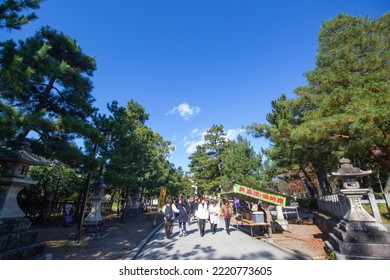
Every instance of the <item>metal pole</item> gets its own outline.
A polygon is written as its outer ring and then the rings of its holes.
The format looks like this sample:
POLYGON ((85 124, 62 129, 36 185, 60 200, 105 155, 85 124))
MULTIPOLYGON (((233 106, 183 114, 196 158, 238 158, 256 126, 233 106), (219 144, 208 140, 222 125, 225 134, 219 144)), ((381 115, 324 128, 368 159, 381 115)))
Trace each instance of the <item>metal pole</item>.
MULTIPOLYGON (((88 193, 89 195, 89 187, 91 182, 92 176, 92 171, 89 171, 87 178, 86 189, 85 187, 83 198, 81 212, 81 216, 78 221, 76 243, 79 244, 80 242, 81 237, 82 233, 82 226, 84 222, 85 208, 86 208, 88 193)), ((96 143, 94 147, 93 157, 95 158, 97 151, 98 144, 96 143)))

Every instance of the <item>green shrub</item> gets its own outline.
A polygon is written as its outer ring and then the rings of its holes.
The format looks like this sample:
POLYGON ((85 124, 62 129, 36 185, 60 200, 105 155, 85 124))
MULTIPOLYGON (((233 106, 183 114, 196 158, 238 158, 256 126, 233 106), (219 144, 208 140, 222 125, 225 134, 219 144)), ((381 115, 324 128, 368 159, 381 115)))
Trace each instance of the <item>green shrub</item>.
POLYGON ((337 256, 335 251, 331 251, 328 255, 328 260, 337 260, 337 256))

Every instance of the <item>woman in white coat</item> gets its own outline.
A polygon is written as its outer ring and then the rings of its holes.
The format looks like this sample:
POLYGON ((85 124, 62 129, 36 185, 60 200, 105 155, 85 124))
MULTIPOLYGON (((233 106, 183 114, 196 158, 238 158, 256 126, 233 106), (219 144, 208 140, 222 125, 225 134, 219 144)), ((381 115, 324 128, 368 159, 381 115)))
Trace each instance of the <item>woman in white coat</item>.
POLYGON ((200 202, 195 213, 196 218, 197 216, 199 226, 200 236, 203 237, 205 233, 205 226, 206 220, 210 219, 209 218, 209 215, 208 206, 204 198, 201 198, 200 202))
POLYGON ((217 230, 217 226, 219 223, 219 219, 220 211, 221 211, 219 203, 218 204, 216 200, 212 200, 211 204, 209 207, 210 218, 211 228, 212 233, 215 234, 217 230))

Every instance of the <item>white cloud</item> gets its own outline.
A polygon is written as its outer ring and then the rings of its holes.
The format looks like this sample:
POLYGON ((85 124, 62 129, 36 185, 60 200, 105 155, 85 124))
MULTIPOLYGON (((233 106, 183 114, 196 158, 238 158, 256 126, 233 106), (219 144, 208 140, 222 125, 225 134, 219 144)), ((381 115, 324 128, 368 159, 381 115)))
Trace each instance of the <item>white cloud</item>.
MULTIPOLYGON (((207 132, 206 130, 204 131, 199 130, 201 129, 196 128, 191 131, 191 135, 189 137, 185 137, 183 141, 184 141, 184 147, 186 148, 186 152, 187 154, 191 154, 195 152, 198 145, 201 145, 205 143, 204 137, 207 132)), ((243 129, 228 129, 226 133, 226 139, 231 140, 235 140, 238 136, 239 135, 244 133, 246 131, 243 129)))
POLYGON ((194 141, 189 141, 185 142, 184 146, 187 147, 186 152, 188 154, 192 154, 196 151, 196 147, 205 143, 204 139, 200 139, 202 140, 194 141))
POLYGON ((243 129, 230 129, 226 132, 227 136, 226 134, 226 139, 230 140, 234 140, 240 135, 244 133, 246 131, 243 129))
POLYGON ((189 120, 190 118, 199 114, 201 110, 200 108, 195 106, 193 107, 192 107, 187 103, 183 103, 173 108, 168 114, 178 114, 186 120, 189 120))
POLYGON ((189 137, 185 137, 184 140, 184 147, 186 147, 186 152, 187 154, 191 154, 195 152, 198 145, 201 145, 205 143, 204 137, 206 133, 206 131, 202 131, 197 128, 191 131, 191 136, 189 137))

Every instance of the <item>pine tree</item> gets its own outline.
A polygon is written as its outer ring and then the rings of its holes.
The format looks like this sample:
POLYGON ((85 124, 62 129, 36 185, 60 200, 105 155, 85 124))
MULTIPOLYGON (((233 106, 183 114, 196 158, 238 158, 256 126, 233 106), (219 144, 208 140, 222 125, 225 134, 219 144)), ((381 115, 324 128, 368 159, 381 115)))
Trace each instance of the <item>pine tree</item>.
POLYGON ((90 78, 96 68, 95 58, 89 56, 83 53, 77 42, 68 36, 49 27, 43 27, 33 36, 17 43, 11 40, 4 42, 0 51, 0 112, 3 117, 0 123, 1 130, 0 139, 1 144, 8 144, 13 141, 19 141, 28 137, 34 140, 33 145, 34 151, 47 158, 54 158, 75 164, 81 160, 82 154, 73 141, 77 137, 97 138, 98 133, 90 121, 96 110, 93 106, 94 99, 91 94, 93 86, 90 78))
POLYGON ((0 29, 4 28, 11 29, 17 29, 17 30, 21 29, 22 25, 29 23, 31 21, 36 19, 37 17, 35 13, 30 13, 26 15, 22 14, 23 10, 32 9, 40 9, 40 4, 43 0, 26 0, 22 1, 12 0, 6 0, 2 2, 4 3, 0 3, 0 29))

